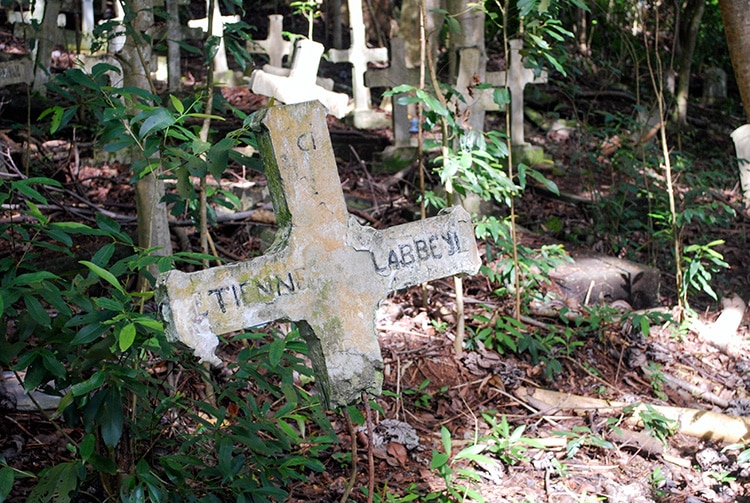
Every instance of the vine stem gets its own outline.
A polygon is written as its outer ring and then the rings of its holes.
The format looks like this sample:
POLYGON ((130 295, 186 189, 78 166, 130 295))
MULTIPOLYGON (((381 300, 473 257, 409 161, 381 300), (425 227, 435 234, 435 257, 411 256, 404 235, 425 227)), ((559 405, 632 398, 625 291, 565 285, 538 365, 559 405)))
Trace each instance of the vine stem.
MULTIPOLYGON (((670 215, 670 230, 672 234, 673 250, 675 261, 675 286, 677 290, 678 306, 680 310, 679 318, 681 319, 684 311, 688 308, 687 293, 683 283, 681 230, 677 221, 677 210, 672 169, 669 148, 666 133, 662 61, 659 52, 658 36, 659 30, 659 14, 657 5, 655 15, 655 28, 654 55, 656 62, 656 72, 650 56, 650 51, 646 50, 646 59, 652 85, 656 96, 660 122, 659 128, 665 174, 670 215)), ((647 31, 643 30, 644 43, 648 49, 647 31)), ((641 17, 643 12, 639 10, 641 17)))
POLYGON ((340 500, 340 503, 346 503, 356 482, 358 459, 357 461, 358 453, 356 431, 347 407, 343 407, 343 413, 351 439, 351 474, 345 490, 340 500))
POLYGON ((373 443, 374 433, 374 427, 372 419, 372 413, 368 397, 366 392, 362 392, 362 397, 364 404, 366 415, 366 421, 368 440, 368 471, 369 469, 368 486, 367 503, 372 503, 374 496, 375 477, 374 454, 374 447, 373 443))
MULTIPOLYGON (((460 357, 463 352, 463 343, 465 336, 465 315, 462 278, 454 275, 454 286, 456 293, 456 306, 455 310, 457 323, 454 344, 454 349, 456 356, 460 357)), ((435 95, 444 109, 448 108, 447 102, 439 87, 435 66, 431 51, 429 47, 422 51, 422 67, 428 69, 431 82, 435 95)), ((442 151, 443 159, 446 159, 449 151, 449 144, 450 138, 448 124, 446 118, 441 115, 442 143, 442 151)), ((426 0, 420 1, 420 30, 421 44, 426 46, 426 35, 424 31, 424 21, 427 15, 426 0)), ((454 203, 454 193, 451 179, 445 181, 445 186, 447 205, 451 207, 454 203)))

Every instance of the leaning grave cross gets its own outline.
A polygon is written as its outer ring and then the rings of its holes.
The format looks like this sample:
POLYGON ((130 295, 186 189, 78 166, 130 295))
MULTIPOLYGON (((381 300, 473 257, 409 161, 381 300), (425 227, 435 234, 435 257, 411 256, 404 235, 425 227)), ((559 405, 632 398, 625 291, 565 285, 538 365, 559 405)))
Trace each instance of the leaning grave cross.
POLYGON ((325 109, 318 101, 298 104, 269 108, 255 113, 253 127, 259 132, 259 146, 279 226, 274 244, 266 254, 255 259, 191 273, 171 271, 159 277, 156 294, 169 338, 188 344, 203 361, 221 364, 214 351, 218 344, 217 335, 280 320, 296 322, 309 347, 309 354, 324 406, 334 407, 352 403, 365 391, 373 396, 381 392, 383 366, 375 324, 376 306, 392 291, 455 274, 475 274, 480 263, 470 215, 462 207, 453 207, 434 217, 381 230, 363 226, 348 214, 327 127, 325 109))

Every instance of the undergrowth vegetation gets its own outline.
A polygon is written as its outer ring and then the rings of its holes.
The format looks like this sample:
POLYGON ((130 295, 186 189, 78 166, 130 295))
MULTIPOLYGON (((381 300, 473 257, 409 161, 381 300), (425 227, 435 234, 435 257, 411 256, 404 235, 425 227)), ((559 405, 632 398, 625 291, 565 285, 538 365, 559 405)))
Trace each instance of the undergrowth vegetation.
MULTIPOLYGON (((107 501, 140 502, 283 501, 310 474, 349 463, 330 419, 344 411, 324 411, 313 389, 304 344, 293 326, 232 336, 238 351, 224 369, 211 371, 176 352, 155 312, 151 292, 135 288, 141 274, 154 284, 148 268, 199 267, 212 256, 190 252, 161 257, 138 247, 129 233, 105 211, 81 218, 50 219, 48 213, 66 193, 61 181, 32 173, 0 172, 0 203, 14 214, 0 223, 4 254, 0 258, 0 367, 16 374, 26 390, 40 389, 61 397, 60 405, 46 419, 66 437, 67 461, 32 472, 16 468, 0 456, 0 503, 17 487, 34 487, 26 496, 30 502, 77 501, 81 493, 107 501), (199 395, 186 392, 188 381, 199 395)), ((440 154, 424 157, 443 187, 422 188, 422 202, 440 207, 472 195, 495 204, 492 213, 476 219, 476 232, 483 245, 485 262, 480 274, 491 287, 492 297, 469 322, 462 349, 512 354, 542 366, 545 379, 553 381, 589 338, 601 338, 605 326, 626 321, 646 337, 650 326, 679 321, 658 313, 622 312, 607 306, 562 306, 548 323, 529 324, 530 306, 558 300, 548 288, 550 270, 570 260, 563 245, 527 246, 519 242, 517 202, 534 188, 560 195, 546 168, 519 162, 504 128, 480 134, 467 128, 459 111, 460 95, 446 83, 427 90, 409 86, 396 87, 390 94, 407 94, 403 103, 420 107, 423 129, 440 132, 440 140, 424 148, 440 154)), ((629 116, 608 114, 595 126, 576 116, 580 129, 576 150, 592 156, 581 160, 586 189, 594 196, 582 203, 589 216, 585 226, 571 227, 549 218, 538 227, 575 246, 602 243, 604 252, 657 265, 676 278, 672 301, 681 302, 687 312, 698 293, 715 301, 725 290, 714 280, 728 265, 722 254, 722 240, 712 238, 712 229, 732 227, 736 209, 716 195, 735 184, 734 164, 670 148, 666 160, 660 144, 629 141, 641 123, 629 116), (617 137, 619 147, 609 155, 601 151, 617 137), (673 168, 669 178, 664 171, 665 162, 673 168)), ((143 91, 110 87, 105 74, 116 68, 98 64, 90 74, 73 68, 54 80, 49 89, 61 100, 42 115, 53 134, 85 126, 102 149, 113 152, 136 146, 142 155, 131 164, 133 178, 160 169, 176 186, 167 198, 175 215, 199 220, 195 179, 220 178, 231 161, 258 166, 233 149, 254 144, 245 114, 227 107, 244 125, 210 142, 201 140, 193 120, 204 118, 199 96, 163 98, 143 91)), ((424 494, 412 487, 398 493, 379 486, 371 496, 375 501, 484 501, 477 485, 485 473, 527 460, 528 450, 548 448, 497 411, 487 410, 475 419, 476 435, 458 449, 449 429, 441 428, 439 448, 432 450, 429 467, 443 482, 445 488, 424 494)), ((563 55, 574 34, 560 25, 574 6, 586 10, 581 2, 548 3, 528 1, 515 6, 527 23, 530 61, 557 69, 561 83, 573 85, 592 60, 572 61, 563 55)), ((584 427, 557 433, 565 442, 566 458, 549 460, 551 473, 566 478, 565 462, 582 450, 613 449, 601 432, 584 427)), ((648 434, 664 443, 674 432, 674 423, 650 408, 642 418, 648 434)), ((427 393, 429 380, 423 386, 386 396, 428 409, 439 396, 427 393)), ((487 6, 490 33, 504 33, 504 5, 487 6)), ((237 197, 216 187, 208 195, 212 204, 232 207, 237 197)), ((494 98, 501 109, 510 104, 507 90, 495 89, 494 98)), ((651 366, 651 383, 656 397, 661 393, 658 368, 651 366)), ((621 68, 612 55, 602 54, 601 68, 621 68)), ((748 446, 734 445, 739 460, 750 458, 748 446)), ((312 3, 296 2, 310 17, 312 30, 312 3)), ((656 491, 663 474, 654 471, 650 479, 656 491)), ((626 51, 622 38, 606 51, 626 51)), ((689 132, 682 132, 681 144, 690 144, 689 132)), ((360 427, 366 419, 351 412, 360 427)), ((605 426, 614 431, 621 426, 615 421, 605 426)))

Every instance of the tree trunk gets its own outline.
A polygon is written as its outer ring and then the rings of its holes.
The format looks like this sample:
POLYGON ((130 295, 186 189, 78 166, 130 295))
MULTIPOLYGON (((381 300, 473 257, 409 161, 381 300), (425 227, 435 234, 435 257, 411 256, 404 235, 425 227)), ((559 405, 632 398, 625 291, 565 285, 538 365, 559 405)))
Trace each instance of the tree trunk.
POLYGON ((179 0, 166 0, 167 12, 168 16, 167 23, 168 71, 168 90, 172 93, 176 93, 180 91, 181 85, 181 62, 180 51, 181 29, 179 21, 179 0))
MULTIPOLYGON (((164 186, 157 170, 138 179, 135 185, 138 229, 138 246, 144 249, 156 248, 155 254, 164 256, 172 254, 171 240, 169 230, 166 205, 161 201, 164 195, 164 186)), ((127 3, 127 10, 137 13, 128 32, 125 43, 119 56, 123 70, 123 86, 140 88, 153 92, 152 82, 149 75, 153 56, 151 45, 146 41, 151 39, 144 36, 147 31, 152 29, 154 22, 152 0, 133 0, 127 3)), ((148 272, 155 277, 159 273, 153 265, 148 272)), ((131 158, 136 159, 142 153, 133 151, 131 158)), ((142 277, 141 286, 145 286, 142 277)))
POLYGON ((733 68, 748 122, 750 122, 750 7, 748 0, 719 0, 719 4, 722 15, 726 36, 733 68))
POLYGON ((48 0, 44 8, 42 23, 40 29, 36 32, 37 44, 35 66, 35 74, 33 86, 33 90, 43 96, 46 96, 46 88, 45 84, 49 81, 51 57, 52 51, 59 37, 60 30, 58 29, 57 20, 61 6, 61 0, 48 0))
POLYGON ((687 126, 687 110, 689 94, 689 87, 694 54, 701 21, 705 8, 705 0, 688 0, 679 26, 678 79, 676 93, 676 119, 680 126, 687 126))

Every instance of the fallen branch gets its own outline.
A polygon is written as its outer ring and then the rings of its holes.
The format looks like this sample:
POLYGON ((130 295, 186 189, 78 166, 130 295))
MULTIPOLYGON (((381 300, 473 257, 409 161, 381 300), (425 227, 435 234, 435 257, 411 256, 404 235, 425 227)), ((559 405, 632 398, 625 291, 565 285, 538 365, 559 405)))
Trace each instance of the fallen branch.
MULTIPOLYGON (((701 410, 667 406, 651 405, 653 409, 668 419, 676 421, 678 425, 678 432, 705 440, 727 443, 750 443, 750 418, 732 416, 701 410)), ((588 411, 595 410, 600 413, 621 414, 625 408, 635 406, 632 417, 629 421, 640 423, 640 415, 645 409, 645 405, 610 401, 562 393, 536 388, 519 388, 516 392, 516 397, 525 402, 530 403, 547 414, 560 410, 588 411)))

